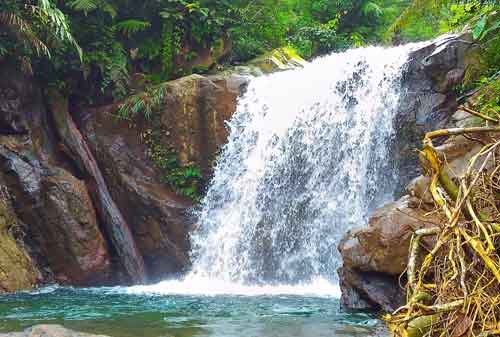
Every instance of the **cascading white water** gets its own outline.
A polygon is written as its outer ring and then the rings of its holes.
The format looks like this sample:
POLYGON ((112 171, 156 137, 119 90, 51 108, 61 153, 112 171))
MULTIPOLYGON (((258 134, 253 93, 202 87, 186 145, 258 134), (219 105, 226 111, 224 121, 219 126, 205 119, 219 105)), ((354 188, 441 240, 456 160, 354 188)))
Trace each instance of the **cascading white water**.
POLYGON ((356 49, 318 59, 308 64, 303 68, 252 79, 246 93, 239 101, 237 110, 229 124, 230 137, 217 162, 213 179, 199 211, 199 227, 192 235, 193 270, 181 281, 156 286, 152 291, 176 292, 200 287, 216 293, 232 292, 245 293, 250 289, 255 293, 273 292, 270 288, 294 291, 281 288, 285 284, 301 287, 308 284, 324 289, 324 282, 335 286, 339 264, 338 243, 344 233, 353 226, 365 224, 369 210, 392 198, 393 189, 397 180, 397 168, 389 153, 394 136, 393 124, 400 96, 402 68, 415 44, 386 49, 378 47, 356 49))

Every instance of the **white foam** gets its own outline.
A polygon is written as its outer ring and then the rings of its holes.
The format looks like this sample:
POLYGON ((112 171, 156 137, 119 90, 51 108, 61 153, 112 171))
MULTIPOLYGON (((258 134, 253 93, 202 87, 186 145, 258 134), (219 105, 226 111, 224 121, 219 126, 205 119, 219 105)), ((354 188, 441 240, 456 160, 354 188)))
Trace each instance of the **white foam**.
POLYGON ((182 280, 167 280, 151 285, 144 285, 120 288, 128 294, 146 295, 144 294, 167 295, 204 296, 219 296, 223 295, 234 296, 274 296, 285 295, 315 297, 340 297, 340 290, 338 285, 334 284, 323 278, 316 278, 306 284, 288 285, 284 284, 280 285, 247 285, 239 283, 201 277, 192 275, 182 280))

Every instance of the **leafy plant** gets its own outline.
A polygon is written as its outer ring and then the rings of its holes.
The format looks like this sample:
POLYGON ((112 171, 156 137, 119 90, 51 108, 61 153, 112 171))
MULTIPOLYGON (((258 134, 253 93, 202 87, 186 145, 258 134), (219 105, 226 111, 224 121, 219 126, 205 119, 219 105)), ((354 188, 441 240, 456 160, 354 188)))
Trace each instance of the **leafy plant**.
POLYGON ((149 28, 151 27, 151 23, 147 21, 141 20, 131 19, 127 19, 129 20, 124 20, 119 22, 114 26, 116 30, 128 37, 130 37, 136 33, 145 31, 149 28))
POLYGON ((5 0, 0 6, 0 35, 5 42, 2 43, 3 54, 9 54, 14 58, 21 62, 21 68, 31 71, 31 55, 51 58, 51 47, 56 44, 71 44, 75 50, 81 62, 82 59, 82 50, 71 33, 67 19, 63 12, 59 10, 53 2, 49 0, 30 0, 22 2, 14 0, 5 0))
POLYGON ((148 148, 148 155, 158 169, 162 170, 161 180, 167 184, 178 193, 194 200, 199 200, 201 196, 199 192, 202 180, 201 170, 196 165, 192 164, 183 167, 179 162, 173 149, 165 147, 161 142, 161 130, 156 123, 152 122, 154 128, 146 129, 141 135, 144 142, 148 148))
POLYGON ((162 105, 167 92, 167 84, 161 84, 147 88, 144 92, 129 96, 120 106, 117 112, 117 116, 122 119, 129 119, 139 114, 143 114, 146 119, 151 119, 154 112, 161 108, 162 105))

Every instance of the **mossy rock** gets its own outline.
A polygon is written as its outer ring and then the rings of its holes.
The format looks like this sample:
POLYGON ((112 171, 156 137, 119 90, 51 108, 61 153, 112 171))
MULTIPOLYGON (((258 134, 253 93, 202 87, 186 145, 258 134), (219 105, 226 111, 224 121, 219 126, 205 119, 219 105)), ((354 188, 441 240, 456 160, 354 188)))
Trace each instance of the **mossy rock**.
POLYGON ((17 219, 7 201, 0 196, 0 292, 10 292, 29 289, 33 288, 36 282, 38 272, 30 259, 22 247, 15 240, 11 233, 14 228, 18 226, 17 219))
POLYGON ((276 49, 256 58, 248 63, 248 65, 258 67, 262 72, 267 73, 271 73, 277 71, 287 70, 292 69, 303 66, 306 61, 299 56, 293 48, 286 47, 276 49))

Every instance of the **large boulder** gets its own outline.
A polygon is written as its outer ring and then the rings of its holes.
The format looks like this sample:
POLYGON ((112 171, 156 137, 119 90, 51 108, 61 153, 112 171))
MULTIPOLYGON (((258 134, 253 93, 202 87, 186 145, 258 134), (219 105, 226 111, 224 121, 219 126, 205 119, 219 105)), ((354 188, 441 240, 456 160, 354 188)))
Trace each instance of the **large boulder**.
POLYGON ((431 226, 438 221, 437 217, 428 215, 426 210, 419 208, 418 201, 406 196, 401 199, 376 210, 370 218, 368 226, 359 228, 349 231, 341 242, 339 247, 343 260, 343 265, 341 273, 342 303, 344 307, 352 309, 371 309, 391 311, 397 308, 402 302, 404 298, 404 292, 399 283, 399 277, 406 269, 410 241, 413 234, 418 229, 431 226))
MULTIPOLYGON (((404 272, 407 266, 409 246, 411 237, 415 230, 424 227, 433 226, 437 223, 443 223, 443 219, 431 212, 435 207, 430 191, 430 177, 421 175, 412 180, 406 187, 406 195, 399 200, 376 210, 370 218, 368 226, 353 230, 347 233, 339 246, 343 261, 343 266, 340 272, 342 295, 341 302, 345 309, 363 309, 392 311, 402 304, 404 299, 404 272)), ((451 179, 455 180, 466 172, 470 160, 482 147, 482 142, 487 141, 487 136, 483 135, 473 140, 460 136, 452 137, 436 148, 445 166, 445 170, 451 179)), ((480 161, 475 165, 482 165, 480 161)))
POLYGON ((195 164, 200 168, 205 177, 210 174, 213 162, 220 148, 227 140, 228 132, 225 122, 230 119, 236 108, 237 99, 246 86, 248 79, 242 76, 232 75, 204 77, 199 75, 193 75, 169 82, 165 103, 160 115, 160 124, 163 131, 161 143, 174 148, 181 165, 195 164))
POLYGON ((105 109, 97 109, 89 114, 82 122, 82 131, 98 163, 101 168, 112 198, 116 203, 130 227, 135 241, 144 260, 149 280, 157 280, 170 274, 182 271, 188 263, 188 234, 190 227, 190 222, 188 211, 193 205, 192 201, 177 195, 168 185, 161 181, 162 171, 156 167, 147 154, 147 147, 141 138, 141 129, 137 127, 129 127, 127 122, 118 120, 105 109))
POLYGON ((27 236, 26 243, 31 245, 32 251, 41 258, 40 263, 47 266, 56 281, 78 285, 87 285, 100 283, 109 277, 111 264, 107 246, 104 238, 99 229, 95 212, 90 198, 84 183, 73 176, 63 169, 45 166, 28 153, 17 153, 3 145, 0 149, 0 169, 6 188, 12 196, 15 206, 17 218, 24 223, 27 236))
POLYGON ((395 156, 399 166, 400 177, 397 189, 398 197, 403 194, 404 188, 409 181, 420 174, 420 170, 416 149, 420 147, 423 136, 426 132, 445 127, 452 121, 458 105, 455 87, 460 84, 472 60, 470 56, 476 53, 478 46, 474 44, 471 34, 466 33, 458 36, 447 36, 426 45, 412 53, 406 66, 403 75, 401 96, 399 104, 399 110, 395 122, 396 135, 395 140, 395 156))

